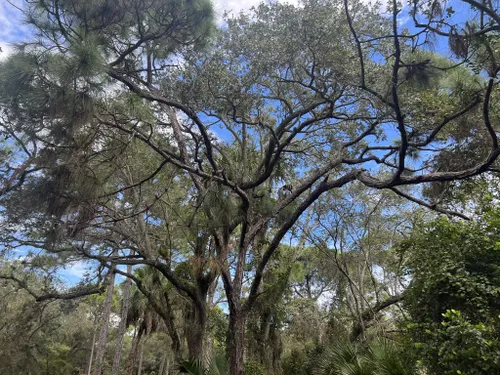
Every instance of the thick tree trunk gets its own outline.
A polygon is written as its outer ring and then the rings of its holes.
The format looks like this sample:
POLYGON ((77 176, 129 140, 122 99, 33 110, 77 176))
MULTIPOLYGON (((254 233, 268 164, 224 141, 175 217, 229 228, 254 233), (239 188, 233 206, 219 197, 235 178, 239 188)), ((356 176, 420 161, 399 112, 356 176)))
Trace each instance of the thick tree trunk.
POLYGON ((186 340, 187 340, 189 360, 198 360, 203 361, 203 348, 205 333, 207 316, 206 315, 206 310, 205 301, 202 301, 202 306, 197 307, 193 304, 191 307, 191 311, 188 317, 189 326, 188 326, 186 340))
POLYGON ((168 334, 171 340, 171 347, 175 357, 178 361, 181 357, 181 341, 177 330, 175 324, 174 316, 172 307, 170 303, 170 298, 167 291, 164 294, 166 309, 164 319, 167 329, 168 334))
POLYGON ((197 278, 197 298, 191 302, 188 315, 188 326, 186 332, 186 339, 187 341, 189 360, 200 360, 203 364, 204 356, 204 345, 206 329, 207 315, 207 298, 210 286, 214 279, 207 278, 200 274, 197 278))
MULTIPOLYGON (((213 354, 213 339, 210 335, 206 334, 204 336, 203 356, 206 366, 208 367, 210 359, 213 354)), ((207 308, 207 312, 211 312, 214 307, 215 303, 214 303, 216 287, 217 287, 217 277, 212 283, 208 289, 207 308)))
POLYGON ((230 375, 243 375, 244 367, 244 357, 245 335, 245 328, 246 316, 243 312, 239 311, 236 312, 232 311, 229 317, 229 326, 227 344, 228 342, 229 365, 230 371, 230 375))
POLYGON ((112 301, 114 290, 115 274, 116 273, 112 272, 109 278, 107 291, 103 309, 102 318, 102 323, 99 336, 98 345, 96 350, 95 365, 93 373, 95 375, 101 375, 103 370, 103 364, 106 344, 108 335, 109 321, 110 313, 111 313, 112 301))
MULTIPOLYGON (((118 375, 120 370, 120 366, 122 353, 123 343, 127 326, 127 318, 130 302, 130 292, 132 280, 130 279, 126 279, 123 291, 123 296, 121 313, 116 345, 114 358, 112 368, 111 375, 118 375)), ((127 273, 132 273, 132 265, 127 265, 127 273)))

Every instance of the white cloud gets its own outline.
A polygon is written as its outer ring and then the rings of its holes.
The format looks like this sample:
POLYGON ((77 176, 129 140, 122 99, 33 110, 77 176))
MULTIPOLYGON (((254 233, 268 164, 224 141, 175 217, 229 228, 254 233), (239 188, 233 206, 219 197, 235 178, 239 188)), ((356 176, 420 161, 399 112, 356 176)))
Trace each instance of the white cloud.
POLYGON ((85 261, 75 261, 77 262, 73 262, 68 265, 64 267, 64 272, 63 272, 65 276, 72 276, 79 279, 83 278, 85 274, 89 272, 90 268, 89 262, 85 261))
POLYGON ((409 14, 400 14, 397 19, 398 26, 400 27, 404 27, 408 22, 411 18, 409 14))
MULTIPOLYGON (((267 2, 264 0, 214 0, 213 2, 216 16, 220 24, 223 14, 225 11, 229 13, 234 16, 238 14, 243 11, 247 11, 263 2, 267 2)), ((300 0, 283 0, 279 2, 297 5, 300 0)))
POLYGON ((0 42, 0 61, 1 61, 8 57, 12 52, 12 46, 9 44, 0 42))
POLYGON ((258 5, 262 0, 247 0, 243 1, 233 0, 215 0, 214 3, 214 7, 216 11, 219 16, 225 11, 232 12, 230 13, 236 14, 243 10, 247 10, 254 6, 258 5))
POLYGON ((238 14, 239 12, 249 10, 251 7, 256 6, 261 3, 261 0, 245 0, 241 1, 235 0, 214 0, 214 6, 215 10, 218 17, 221 17, 224 12, 225 11, 229 12, 234 15, 238 14))

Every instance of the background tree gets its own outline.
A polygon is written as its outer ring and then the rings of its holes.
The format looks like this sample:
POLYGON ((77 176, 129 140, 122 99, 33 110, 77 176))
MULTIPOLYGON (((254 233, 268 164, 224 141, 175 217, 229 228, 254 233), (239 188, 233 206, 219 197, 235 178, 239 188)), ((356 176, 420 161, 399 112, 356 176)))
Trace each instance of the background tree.
POLYGON ((410 316, 408 326, 412 341, 419 350, 423 362, 432 371, 438 374, 448 374, 462 372, 478 374, 495 373, 498 369, 498 311, 499 276, 498 261, 498 209, 487 213, 476 222, 466 223, 455 223, 442 219, 423 227, 400 245, 400 249, 408 255, 406 266, 412 281, 405 293, 405 304, 410 316))

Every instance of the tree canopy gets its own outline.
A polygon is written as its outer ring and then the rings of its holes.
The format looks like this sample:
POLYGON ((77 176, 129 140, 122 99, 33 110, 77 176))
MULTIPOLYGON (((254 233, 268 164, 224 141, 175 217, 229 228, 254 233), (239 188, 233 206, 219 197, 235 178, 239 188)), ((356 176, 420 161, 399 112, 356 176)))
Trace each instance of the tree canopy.
MULTIPOLYGON (((60 346, 55 355, 46 352, 46 373, 51 373, 49 361, 65 361, 73 373, 168 373, 179 362, 184 372, 228 370, 231 375, 288 371, 292 373, 343 374, 354 365, 359 373, 413 373, 417 371, 482 374, 496 369, 497 338, 496 219, 495 181, 498 170, 498 92, 500 16, 494 3, 461 0, 447 4, 435 0, 370 5, 356 0, 305 0, 297 5, 277 2, 262 3, 250 11, 217 20, 209 0, 25 0, 20 8, 31 33, 8 58, 0 62, 0 150, 1 264, 2 294, 19 293, 33 312, 28 329, 39 314, 40 322, 72 306, 60 327, 78 318, 80 304, 89 304, 96 313, 81 319, 96 329, 78 342, 91 352, 67 363, 60 346), (76 282, 63 283, 64 271, 78 263, 87 270, 76 282), (399 359, 408 343, 413 343, 412 355, 399 359), (122 346, 131 350, 125 364, 122 346), (436 330, 431 339, 423 334, 430 329, 436 330), (467 369, 479 357, 482 365, 467 369), (462 353, 453 353, 465 341, 462 353)), ((18 319, 24 308, 6 303, 13 320, 18 319)), ((68 345, 68 338, 46 333, 55 345, 68 345)), ((36 353, 30 368, 41 366, 36 353)))

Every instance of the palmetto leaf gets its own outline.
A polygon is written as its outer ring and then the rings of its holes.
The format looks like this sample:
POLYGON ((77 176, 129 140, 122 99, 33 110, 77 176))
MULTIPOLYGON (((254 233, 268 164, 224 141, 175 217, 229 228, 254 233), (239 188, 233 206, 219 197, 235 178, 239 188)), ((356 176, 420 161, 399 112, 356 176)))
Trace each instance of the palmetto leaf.
POLYGON ((205 373, 202 362, 198 360, 194 360, 190 361, 182 361, 179 366, 179 373, 183 374, 196 375, 205 375, 205 373))
POLYGON ((363 348, 353 343, 345 341, 340 341, 334 344, 325 354, 320 357, 317 367, 314 372, 314 375, 411 375, 412 369, 405 367, 400 358, 400 354, 394 344, 383 340, 375 342, 366 348, 363 348))
POLYGON ((202 362, 198 360, 184 361, 181 362, 178 369, 180 374, 199 375, 229 375, 228 364, 226 357, 222 355, 217 354, 208 358, 207 361, 208 363, 206 369, 202 362))

